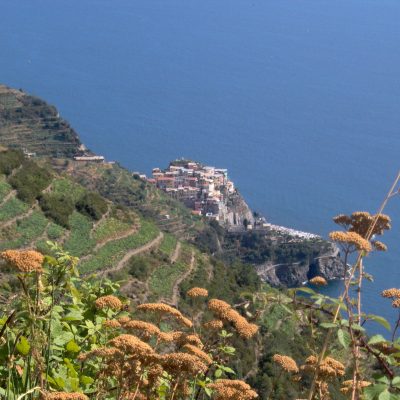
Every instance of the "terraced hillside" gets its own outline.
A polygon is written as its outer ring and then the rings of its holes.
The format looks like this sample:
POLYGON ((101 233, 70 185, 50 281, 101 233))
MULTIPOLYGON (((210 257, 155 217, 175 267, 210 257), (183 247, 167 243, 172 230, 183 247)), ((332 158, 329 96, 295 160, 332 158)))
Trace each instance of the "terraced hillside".
POLYGON ((173 199, 160 190, 151 185, 117 164, 109 164, 85 163, 77 162, 67 159, 63 170, 84 186, 98 192, 103 196, 116 204, 130 208, 155 221, 158 227, 165 232, 169 232, 175 236, 186 240, 194 238, 198 232, 204 229, 204 223, 199 217, 192 215, 190 210, 181 203, 173 199))
POLYGON ((60 117, 55 107, 49 105, 37 97, 31 96, 21 91, 9 88, 0 84, 0 134, 2 143, 9 147, 19 147, 23 145, 27 151, 36 153, 42 155, 57 157, 70 156, 76 153, 81 143, 76 133, 67 122, 60 117))
POLYGON ((124 279, 123 291, 133 299, 141 299, 161 300, 174 304, 180 299, 180 285, 193 274, 198 264, 198 259, 207 257, 174 234, 161 231, 157 225, 158 220, 145 215, 128 206, 118 205, 98 195, 76 182, 67 173, 59 174, 44 162, 35 162, 24 157, 19 150, 2 150, 0 154, 0 250, 9 249, 35 248, 45 252, 49 251, 47 241, 56 241, 73 255, 80 258, 79 270, 84 274, 108 274, 124 279))
POLYGON ((68 177, 59 175, 46 166, 35 163, 20 156, 18 151, 0 151, 0 249, 21 248, 35 248, 46 250, 46 242, 49 240, 58 242, 72 254, 81 258, 81 270, 85 272, 101 271, 119 264, 128 253, 147 245, 161 234, 155 224, 129 209, 117 206, 74 182, 68 177), (9 161, 10 156, 15 161, 14 168, 6 168, 1 162, 5 160, 9 161), (45 181, 39 180, 40 175, 45 177, 45 181))

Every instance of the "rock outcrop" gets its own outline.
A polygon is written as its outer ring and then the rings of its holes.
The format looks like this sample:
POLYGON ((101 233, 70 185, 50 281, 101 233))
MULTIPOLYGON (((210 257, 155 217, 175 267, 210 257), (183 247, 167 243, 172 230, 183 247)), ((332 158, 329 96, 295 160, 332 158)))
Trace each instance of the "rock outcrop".
POLYGON ((227 211, 224 220, 225 223, 228 227, 228 229, 232 227, 238 227, 243 228, 246 220, 248 224, 254 225, 254 220, 253 213, 239 192, 235 192, 234 194, 229 195, 227 203, 227 211))
POLYGON ((330 249, 323 254, 317 256, 309 264, 303 263, 273 264, 270 262, 258 265, 256 267, 257 272, 261 279, 273 286, 278 287, 282 286, 289 287, 295 287, 303 284, 315 276, 321 276, 328 280, 339 279, 344 275, 345 268, 340 256, 339 250, 336 245, 331 244, 330 249))

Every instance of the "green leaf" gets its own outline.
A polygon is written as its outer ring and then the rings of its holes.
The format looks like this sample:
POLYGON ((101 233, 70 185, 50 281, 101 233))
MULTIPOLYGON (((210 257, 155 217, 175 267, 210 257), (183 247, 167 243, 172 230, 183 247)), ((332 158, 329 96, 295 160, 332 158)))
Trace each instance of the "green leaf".
POLYGON ((386 340, 382 335, 378 334, 373 336, 372 336, 368 342, 369 345, 378 344, 376 343, 386 342, 386 340))
POLYGON ((65 321, 76 321, 83 320, 84 318, 82 314, 79 310, 72 310, 62 319, 65 321))
POLYGON ((317 293, 314 290, 308 287, 300 287, 302 288, 298 288, 297 291, 299 291, 309 294, 314 295, 317 293))
POLYGON ((355 331, 365 332, 365 328, 358 324, 354 324, 356 323, 352 324, 351 328, 355 331))
POLYGON ((341 344, 345 349, 349 348, 351 342, 351 338, 348 332, 344 331, 343 329, 339 329, 337 333, 338 339, 341 344))
POLYGON ((327 329, 339 327, 338 326, 336 323, 327 322, 325 323, 321 323, 320 326, 327 329))
POLYGON ((378 398, 380 400, 393 400, 397 398, 395 397, 386 389, 386 390, 381 393, 378 398))
POLYGON ((393 386, 397 388, 400 388, 400 378, 399 376, 395 376, 397 377, 394 377, 391 383, 392 385, 393 386))
POLYGON ((367 315, 367 318, 376 322, 384 327, 389 331, 391 331, 391 327, 389 322, 384 318, 380 316, 376 315, 371 314, 367 315))
POLYGON ((217 369, 214 374, 216 378, 220 378, 222 376, 222 372, 224 372, 220 369, 217 369))
POLYGON ((222 366, 219 368, 223 369, 224 372, 232 374, 235 374, 235 371, 234 370, 230 368, 225 366, 222 366))
POLYGON ((65 346, 69 341, 73 340, 74 336, 71 332, 63 332, 54 338, 54 344, 60 346, 65 346))
POLYGON ((21 355, 25 356, 29 354, 30 349, 30 345, 26 337, 22 336, 21 336, 18 341, 16 348, 21 355))
POLYGON ((80 347, 73 339, 66 344, 66 350, 73 353, 78 353, 80 351, 80 347))
POLYGON ((56 377, 55 380, 55 381, 57 385, 60 389, 64 389, 65 387, 65 383, 64 379, 60 377, 56 377))
POLYGON ((387 385, 381 384, 377 384, 379 385, 374 385, 367 387, 363 390, 363 395, 364 393, 365 400, 377 400, 379 399, 379 395, 386 390, 387 390, 387 385))
POLYGON ((95 380, 91 377, 84 375, 83 374, 80 378, 81 383, 84 385, 89 385, 93 383, 94 381, 95 380))

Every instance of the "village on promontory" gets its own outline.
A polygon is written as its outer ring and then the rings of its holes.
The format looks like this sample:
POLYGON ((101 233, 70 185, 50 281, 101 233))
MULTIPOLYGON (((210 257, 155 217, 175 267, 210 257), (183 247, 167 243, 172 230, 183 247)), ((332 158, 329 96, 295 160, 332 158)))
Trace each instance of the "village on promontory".
POLYGON ((202 215, 218 221, 226 221, 228 212, 227 207, 227 201, 229 196, 235 193, 234 183, 228 177, 228 170, 211 166, 204 166, 200 163, 182 159, 182 160, 171 161, 167 169, 153 168, 152 173, 152 178, 148 179, 148 182, 152 183, 186 205, 196 215, 202 215))

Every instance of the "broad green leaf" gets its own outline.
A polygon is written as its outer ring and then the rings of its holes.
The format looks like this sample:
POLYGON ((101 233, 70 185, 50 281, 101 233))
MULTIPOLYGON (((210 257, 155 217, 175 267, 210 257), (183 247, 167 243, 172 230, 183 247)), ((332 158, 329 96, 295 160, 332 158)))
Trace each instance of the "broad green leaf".
POLYGON ((29 354, 30 348, 31 347, 29 343, 27 338, 23 336, 21 336, 18 341, 16 348, 21 355, 25 356, 29 354))
POLYGON ((314 290, 308 287, 300 287, 302 288, 298 288, 297 291, 303 292, 309 294, 314 295, 317 293, 314 290))
POLYGON ((377 343, 386 342, 386 340, 382 335, 378 334, 373 336, 372 336, 368 342, 369 345, 372 345, 377 343))
POLYGON ((377 315, 370 314, 366 316, 368 317, 367 318, 374 321, 378 323, 384 327, 389 331, 391 330, 391 328, 390 324, 386 319, 382 317, 377 315))
POLYGON ((342 329, 339 329, 337 333, 338 339, 341 344, 345 349, 349 348, 351 341, 350 334, 342 329))
POLYGON ((68 321, 76 321, 83 320, 84 318, 82 314, 79 310, 71 310, 63 319, 63 320, 68 321))
POLYGON ((380 400, 395 400, 397 396, 392 395, 387 389, 381 393, 378 398, 380 400))
POLYGON ((88 376, 84 375, 83 374, 80 378, 81 383, 84 385, 89 385, 93 383, 94 381, 94 379, 88 376))
POLYGON ((387 385, 381 384, 377 384, 379 385, 374 385, 367 387, 363 390, 363 395, 364 393, 365 400, 377 400, 379 399, 379 395, 386 390, 387 390, 387 385))
POLYGON ((397 377, 394 377, 391 383, 392 385, 393 386, 397 388, 400 388, 400 378, 399 376, 395 376, 397 377))
POLYGON ((356 323, 352 324, 351 328, 355 331, 365 332, 365 328, 358 324, 354 324, 356 323))
POLYGON ((338 326, 336 323, 327 322, 325 323, 321 323, 320 326, 327 329, 339 327, 338 326))
POLYGON ((66 344, 66 350, 73 353, 78 353, 80 351, 80 347, 73 339, 66 344))
POLYGON ((222 376, 222 372, 224 372, 220 369, 217 369, 214 374, 216 378, 220 378, 222 376))

